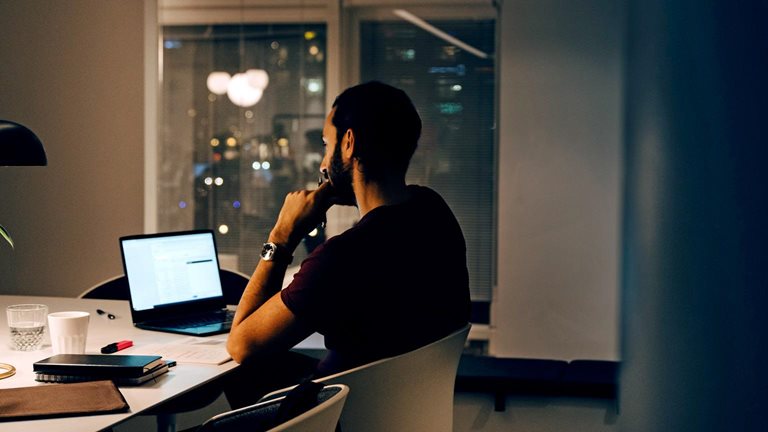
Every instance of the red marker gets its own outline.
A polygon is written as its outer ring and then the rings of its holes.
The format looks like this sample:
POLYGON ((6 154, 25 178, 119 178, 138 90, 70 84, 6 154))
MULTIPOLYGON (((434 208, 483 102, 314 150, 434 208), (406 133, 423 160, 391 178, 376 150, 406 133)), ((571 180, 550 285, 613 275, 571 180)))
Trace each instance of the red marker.
POLYGON ((130 339, 121 341, 109 344, 101 348, 101 354, 108 354, 116 352, 127 348, 133 346, 133 343, 130 339))

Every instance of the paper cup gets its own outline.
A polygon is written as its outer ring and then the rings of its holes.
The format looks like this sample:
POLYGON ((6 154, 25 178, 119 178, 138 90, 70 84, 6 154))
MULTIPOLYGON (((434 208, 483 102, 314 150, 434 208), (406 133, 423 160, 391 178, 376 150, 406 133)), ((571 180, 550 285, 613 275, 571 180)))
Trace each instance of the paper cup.
POLYGON ((63 312, 56 312, 48 314, 49 332, 52 346, 53 354, 85 354, 85 348, 90 314, 88 312, 76 311, 65 311, 63 312))

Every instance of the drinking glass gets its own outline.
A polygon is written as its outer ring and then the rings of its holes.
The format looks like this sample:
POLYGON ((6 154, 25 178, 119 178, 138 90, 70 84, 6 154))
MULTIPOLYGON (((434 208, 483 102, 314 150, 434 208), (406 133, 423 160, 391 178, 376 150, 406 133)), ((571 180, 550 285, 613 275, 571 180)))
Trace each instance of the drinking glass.
POLYGON ((31 351, 41 349, 48 311, 48 306, 41 304, 16 304, 7 307, 7 318, 10 331, 11 346, 13 350, 26 351, 31 351))

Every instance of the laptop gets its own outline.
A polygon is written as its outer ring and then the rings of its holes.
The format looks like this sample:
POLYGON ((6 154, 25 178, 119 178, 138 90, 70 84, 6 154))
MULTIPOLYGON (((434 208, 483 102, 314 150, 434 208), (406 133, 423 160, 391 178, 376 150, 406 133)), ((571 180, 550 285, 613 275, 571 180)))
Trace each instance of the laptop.
POLYGON ((203 336, 226 333, 230 330, 234 312, 227 309, 223 294, 214 234, 213 230, 193 230, 124 236, 119 239, 124 270, 128 282, 131 313, 134 326, 143 329, 198 336, 203 336))

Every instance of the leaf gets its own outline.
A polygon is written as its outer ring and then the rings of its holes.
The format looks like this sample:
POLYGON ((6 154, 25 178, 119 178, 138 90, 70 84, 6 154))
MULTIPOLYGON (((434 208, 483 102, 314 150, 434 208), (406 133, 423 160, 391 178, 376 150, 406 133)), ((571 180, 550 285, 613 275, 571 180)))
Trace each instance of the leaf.
POLYGON ((6 229, 6 228, 1 225, 0 226, 0 235, 10 244, 13 249, 14 247, 14 243, 9 233, 6 229))

